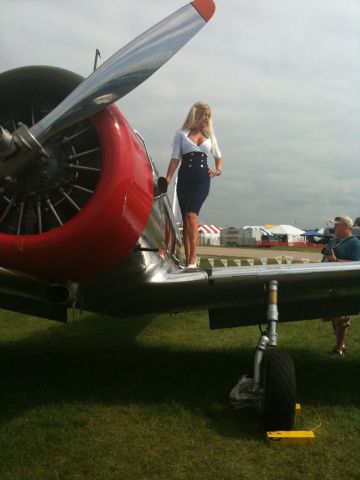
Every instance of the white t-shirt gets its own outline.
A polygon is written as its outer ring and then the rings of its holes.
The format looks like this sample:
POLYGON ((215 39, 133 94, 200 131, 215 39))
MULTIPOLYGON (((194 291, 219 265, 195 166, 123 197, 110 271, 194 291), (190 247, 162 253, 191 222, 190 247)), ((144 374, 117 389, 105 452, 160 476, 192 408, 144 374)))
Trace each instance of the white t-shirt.
MULTIPOLYGON (((175 135, 173 145, 172 153, 171 158, 180 160, 183 154, 186 154, 192 152, 199 152, 204 153, 208 156, 211 152, 211 141, 208 137, 202 144, 198 145, 195 142, 188 138, 188 135, 190 131, 189 129, 185 130, 178 130, 175 135)), ((215 159, 221 158, 221 152, 218 146, 216 138, 214 138, 214 144, 213 155, 215 159)))

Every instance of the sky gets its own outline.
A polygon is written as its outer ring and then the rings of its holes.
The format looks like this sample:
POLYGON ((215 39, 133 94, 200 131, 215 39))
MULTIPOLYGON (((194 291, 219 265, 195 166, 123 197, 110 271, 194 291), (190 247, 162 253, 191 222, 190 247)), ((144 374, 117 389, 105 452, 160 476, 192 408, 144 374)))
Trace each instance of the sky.
MULTIPOLYGON (((211 104, 215 133, 224 159, 223 174, 211 181, 211 192, 200 213, 202 222, 225 226, 276 224, 289 224, 304 228, 324 227, 330 218, 346 213, 354 218, 360 216, 359 166, 360 144, 360 1, 350 0, 217 0, 215 16, 187 45, 149 79, 117 103, 132 127, 139 131, 145 139, 147 147, 161 174, 165 175, 170 157, 174 133, 182 124, 191 105, 200 100, 211 104)), ((153 25, 187 3, 180 0, 27 0, 0 0, 0 72, 26 65, 50 65, 72 70, 86 77, 92 72, 96 47, 100 50, 103 61, 153 25)))

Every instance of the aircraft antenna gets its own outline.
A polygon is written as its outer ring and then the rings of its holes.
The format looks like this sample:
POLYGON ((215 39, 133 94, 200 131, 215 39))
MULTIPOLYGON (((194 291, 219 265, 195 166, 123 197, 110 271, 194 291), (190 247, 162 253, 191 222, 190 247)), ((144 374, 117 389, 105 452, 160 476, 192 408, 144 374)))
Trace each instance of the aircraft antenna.
POLYGON ((94 64, 94 70, 93 68, 94 72, 97 68, 97 63, 99 56, 101 59, 101 55, 99 49, 96 49, 94 64))

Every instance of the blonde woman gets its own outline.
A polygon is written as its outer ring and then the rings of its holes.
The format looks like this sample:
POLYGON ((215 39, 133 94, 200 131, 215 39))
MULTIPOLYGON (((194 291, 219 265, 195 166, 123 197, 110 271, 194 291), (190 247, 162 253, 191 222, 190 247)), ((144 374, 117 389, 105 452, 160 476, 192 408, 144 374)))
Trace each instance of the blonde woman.
POLYGON ((183 236, 187 268, 196 268, 196 248, 198 236, 198 217, 200 209, 209 193, 210 185, 210 178, 221 175, 222 169, 222 157, 213 130, 211 114, 211 108, 205 103, 197 101, 191 108, 180 130, 176 132, 174 139, 172 153, 166 177, 169 183, 180 163, 178 175, 177 194, 183 221, 183 236), (207 158, 211 151, 215 161, 215 168, 208 168, 207 158))

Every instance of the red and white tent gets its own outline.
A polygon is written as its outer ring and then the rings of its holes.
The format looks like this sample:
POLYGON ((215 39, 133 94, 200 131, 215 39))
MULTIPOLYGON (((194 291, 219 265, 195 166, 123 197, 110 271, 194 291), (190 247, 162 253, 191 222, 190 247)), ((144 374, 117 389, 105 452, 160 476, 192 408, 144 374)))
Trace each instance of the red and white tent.
POLYGON ((207 234, 220 234, 220 232, 222 229, 223 228, 213 225, 211 225, 199 224, 198 228, 198 232, 200 233, 207 234))
POLYGON ((220 245, 220 233, 222 229, 222 228, 215 225, 199 224, 198 228, 199 238, 199 244, 202 245, 220 245))

